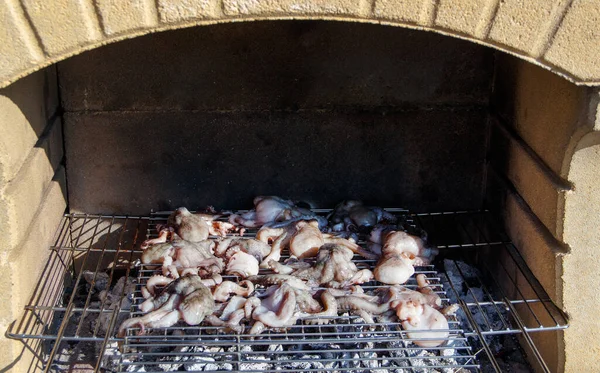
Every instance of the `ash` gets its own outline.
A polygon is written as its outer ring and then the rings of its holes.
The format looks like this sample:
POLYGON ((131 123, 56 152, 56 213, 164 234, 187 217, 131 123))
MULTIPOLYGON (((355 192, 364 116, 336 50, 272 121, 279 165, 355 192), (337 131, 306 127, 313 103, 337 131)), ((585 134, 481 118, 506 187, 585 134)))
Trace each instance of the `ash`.
POLYGON ((309 334, 300 323, 285 332, 274 332, 256 336, 221 334, 210 334, 204 329, 199 336, 197 330, 183 328, 174 330, 170 335, 149 332, 163 337, 165 342, 160 346, 152 345, 148 340, 156 341, 156 338, 139 337, 131 340, 132 347, 124 350, 121 369, 127 372, 183 371, 209 372, 220 371, 243 371, 266 372, 270 371, 295 372, 305 370, 317 372, 339 372, 343 371, 360 372, 464 372, 463 366, 468 363, 468 359, 458 354, 453 346, 444 347, 428 350, 416 346, 411 342, 401 340, 397 323, 388 323, 385 318, 376 319, 377 325, 364 324, 363 320, 354 316, 344 315, 347 323, 321 326, 318 331, 309 334), (169 347, 169 341, 180 343, 183 339, 185 346, 169 347))
MULTIPOLYGON (((131 296, 123 296, 123 294, 133 294, 135 284, 132 278, 120 277, 112 287, 109 283, 109 276, 102 272, 97 273, 94 280, 94 272, 84 271, 83 276, 87 283, 76 292, 74 302, 76 307, 84 308, 87 303, 87 309, 101 310, 101 312, 74 312, 71 316, 65 330, 65 335, 76 335, 80 338, 92 338, 103 337, 114 332, 114 328, 126 319, 132 303, 131 296)), ((102 351, 102 343, 83 341, 75 341, 63 340, 60 344, 55 359, 52 363, 51 371, 82 372, 93 371, 99 356, 104 356, 104 360, 109 362, 109 370, 116 368, 115 363, 119 354, 116 343, 110 344, 102 351)), ((63 318, 59 318, 53 322, 59 325, 63 322, 63 318)), ((44 350, 50 351, 53 346, 50 342, 44 350)))
POLYGON ((202 339, 190 343, 195 345, 164 349, 143 349, 134 355, 138 358, 122 362, 126 372, 183 371, 207 372, 224 371, 252 371, 256 372, 275 371, 297 372, 303 370, 322 372, 354 371, 359 372, 442 372, 446 373, 462 371, 455 358, 445 356, 454 356, 453 349, 444 349, 436 351, 408 348, 414 346, 407 342, 394 342, 380 343, 371 341, 364 343, 316 343, 292 345, 288 344, 256 345, 242 344, 228 347, 220 346, 209 347, 201 345, 202 339), (157 359, 149 356, 164 355, 157 359), (440 367, 448 364, 448 368, 440 367), (439 367, 432 370, 432 366, 439 367))
MULTIPOLYGON (((478 269, 462 261, 446 260, 443 263, 446 276, 441 276, 443 289, 453 289, 457 291, 446 291, 451 303, 457 303, 459 298, 468 303, 476 304, 480 302, 491 301, 491 296, 480 282, 482 277, 478 269)), ((505 334, 503 335, 491 335, 484 337, 502 371, 520 373, 534 372, 525 359, 525 355, 514 335, 505 334)), ((510 318, 508 310, 504 307, 484 306, 473 306, 468 309, 481 330, 501 330, 506 328, 509 323, 510 318)), ((496 372, 490 364, 484 351, 480 351, 478 357, 482 372, 489 373, 496 372)), ((461 308, 456 316, 462 325, 469 325, 469 321, 461 308)), ((481 342, 472 337, 468 344, 475 346, 481 346, 481 342)))
MULTIPOLYGON (((52 369, 58 371, 92 371, 100 355, 102 370, 106 372, 169 372, 173 371, 208 372, 244 371, 265 372, 271 371, 362 372, 438 372, 443 373, 475 371, 479 362, 483 372, 493 372, 486 360, 485 352, 481 351, 477 354, 478 362, 472 361, 475 351, 467 349, 467 344, 474 346, 480 345, 476 339, 462 340, 450 340, 448 344, 432 349, 421 348, 401 338, 399 326, 383 317, 376 318, 377 326, 363 324, 363 320, 355 316, 343 315, 347 321, 341 324, 327 325, 318 328, 318 332, 307 333, 301 323, 284 332, 271 332, 256 336, 236 335, 217 333, 186 327, 152 331, 121 346, 110 342, 102 352, 100 343, 62 341, 52 369)), ((96 336, 114 332, 115 328, 126 318, 132 305, 130 299, 126 297, 119 302, 122 294, 132 294, 134 284, 122 277, 112 286, 101 278, 96 279, 90 306, 108 312, 79 314, 68 325, 68 335, 73 335, 78 326, 80 336, 96 336)), ((483 301, 487 295, 482 287, 473 286, 480 275, 476 269, 463 262, 446 260, 443 263, 446 276, 440 276, 443 288, 447 291, 449 303, 458 302, 458 297, 467 302, 483 301)), ((504 372, 531 372, 515 338, 511 336, 491 336, 486 339, 504 372)), ((482 326, 488 325, 500 329, 503 324, 502 317, 508 318, 506 311, 496 313, 471 309, 475 321, 482 326)), ((460 326, 470 325, 464 313, 461 309, 456 316, 460 326)))

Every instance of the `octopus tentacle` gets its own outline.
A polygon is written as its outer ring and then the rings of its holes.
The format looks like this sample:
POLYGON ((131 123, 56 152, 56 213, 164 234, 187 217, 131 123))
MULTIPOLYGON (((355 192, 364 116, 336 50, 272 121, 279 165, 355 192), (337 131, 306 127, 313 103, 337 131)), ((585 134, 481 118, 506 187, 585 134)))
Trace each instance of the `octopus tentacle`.
POLYGON ((146 288, 148 292, 152 295, 156 295, 156 287, 159 286, 165 286, 169 284, 175 280, 162 275, 154 275, 147 280, 145 288, 146 288))
POLYGON ((224 302, 228 300, 231 294, 234 294, 244 296, 249 296, 254 290, 254 284, 250 281, 247 280, 240 282, 240 284, 230 281, 224 281, 215 288, 213 292, 213 296, 215 300, 220 302, 224 302))
POLYGON ((321 300, 323 304, 324 310, 321 312, 312 314, 311 316, 315 316, 319 318, 312 318, 305 321, 307 324, 314 325, 323 325, 329 323, 333 317, 337 316, 338 312, 338 305, 337 301, 333 295, 328 290, 322 292, 321 296, 321 300))
POLYGON ((278 285, 287 284, 297 289, 310 290, 310 287, 301 279, 293 275, 275 274, 268 275, 264 275, 252 276, 247 279, 255 284, 268 285, 278 285))
POLYGON ((206 286, 209 287, 213 287, 222 283, 223 281, 223 279, 221 275, 219 274, 215 274, 210 278, 202 279, 202 283, 206 286))
POLYGON ((144 250, 151 246, 152 245, 160 243, 164 243, 167 241, 169 233, 172 231, 168 228, 164 229, 161 229, 157 238, 145 240, 141 245, 141 249, 144 250))

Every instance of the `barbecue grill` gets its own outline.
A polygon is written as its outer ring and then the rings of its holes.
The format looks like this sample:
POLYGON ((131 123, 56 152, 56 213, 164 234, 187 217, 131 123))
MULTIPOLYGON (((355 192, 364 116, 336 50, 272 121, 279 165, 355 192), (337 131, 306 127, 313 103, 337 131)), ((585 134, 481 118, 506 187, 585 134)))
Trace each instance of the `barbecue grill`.
POLYGON ((0 370, 28 371, 211 370, 490 370, 545 370, 559 373, 597 370, 600 271, 597 262, 600 210, 600 36, 597 19, 600 0, 535 1, 279 0, 68 0, 62 1, 8 0, 0 3, 0 232, 0 287, 4 301, 0 306, 0 370), (165 219, 158 211, 213 206, 222 209, 248 208, 256 195, 276 195, 328 208, 345 199, 360 199, 371 206, 401 206, 411 211, 395 211, 429 232, 430 241, 443 252, 431 267, 422 267, 446 302, 461 307, 451 322, 450 340, 435 349, 421 349, 391 320, 376 317, 376 325, 361 325, 361 318, 342 314, 330 326, 314 327, 305 319, 289 330, 269 330, 254 338, 210 329, 176 327, 139 334, 133 329, 120 341, 113 332, 123 319, 138 312, 139 292, 153 267, 136 265, 141 241, 157 233, 149 223, 165 219), (300 343, 333 335, 359 342, 300 343), (370 342, 378 333, 396 336, 401 342, 370 342))
MULTIPOLYGON (((68 214, 64 217, 43 276, 22 318, 8 332, 11 337, 42 343, 44 347, 41 359, 46 371, 68 367, 70 361, 94 353, 94 369, 117 372, 207 371, 239 371, 262 372, 289 371, 445 371, 503 371, 502 347, 507 343, 506 338, 518 338, 543 371, 549 371, 530 336, 568 327, 566 316, 551 300, 531 273, 517 250, 495 223, 492 215, 486 211, 467 211, 432 213, 414 213, 401 209, 386 209, 410 227, 427 231, 429 243, 441 251, 434 264, 415 268, 417 272, 405 286, 412 289, 416 288, 415 275, 423 273, 446 305, 457 303, 460 309, 449 320, 449 335, 440 347, 424 348, 413 343, 420 337, 409 338, 398 321, 375 317, 375 323, 367 323, 357 316, 339 313, 327 325, 311 325, 306 317, 299 319, 295 326, 282 330, 269 329, 259 335, 248 335, 248 327, 239 335, 214 326, 189 326, 182 322, 171 327, 151 329, 140 335, 137 328, 130 328, 123 339, 115 335, 121 320, 140 314, 137 306, 144 300, 140 290, 148 278, 161 269, 156 265, 143 265, 139 263, 140 243, 147 238, 156 237, 156 225, 166 222, 169 212, 155 212, 145 217, 68 214), (97 283, 113 284, 122 282, 113 297, 98 297, 97 283)), ((375 281, 362 285, 367 293, 372 293, 385 286, 375 281)), ((359 268, 373 268, 374 261, 354 257, 359 268)), ((331 210, 315 209, 317 213, 325 215, 331 210)), ((237 276, 225 276, 227 280, 238 281, 237 276)), ((257 232, 250 229, 245 237, 251 237, 257 232)))

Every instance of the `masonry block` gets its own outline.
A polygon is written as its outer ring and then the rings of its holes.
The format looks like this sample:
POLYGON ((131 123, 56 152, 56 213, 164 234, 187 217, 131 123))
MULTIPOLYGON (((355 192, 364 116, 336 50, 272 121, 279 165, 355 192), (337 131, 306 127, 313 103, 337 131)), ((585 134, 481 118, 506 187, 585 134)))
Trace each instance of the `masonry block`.
POLYGON ((28 28, 23 11, 18 7, 5 1, 0 4, 0 19, 2 23, 2 27, 0 27, 0 75, 6 78, 12 77, 20 73, 24 70, 31 68, 43 60, 43 56, 36 52, 37 46, 33 45, 36 41, 30 37, 33 35, 26 35, 22 33, 23 28, 28 28))
POLYGON ((543 37, 545 33, 550 31, 548 27, 551 21, 553 7, 560 1, 556 0, 507 0, 499 2, 497 12, 495 17, 488 38, 493 41, 527 53, 533 50, 536 42, 538 38, 543 37))
POLYGON ((597 1, 583 0, 575 0, 568 10, 543 59, 569 72, 584 81, 588 80, 600 83, 600 65, 598 61, 600 54, 600 20, 600 7, 597 1))
POLYGON ((48 187, 63 156, 62 130, 60 121, 57 117, 55 122, 32 151, 22 166, 19 172, 6 186, 2 193, 3 207, 8 212, 8 220, 12 228, 10 241, 5 240, 2 250, 10 252, 25 238, 29 227, 36 214, 37 209, 42 201, 48 187))
POLYGON ((35 217, 28 229, 28 234, 18 249, 11 252, 9 258, 14 285, 12 302, 14 315, 18 315, 22 311, 22 307, 29 301, 39 277, 42 273, 43 266, 49 258, 48 249, 51 245, 66 207, 66 181, 64 169, 61 167, 49 183, 42 200, 39 204, 39 208, 35 213, 35 217))
POLYGON ((358 198, 377 205, 402 206, 417 211, 437 211, 478 208, 481 202, 484 152, 485 111, 459 110, 450 112, 433 110, 381 114, 373 113, 301 112, 296 114, 264 112, 244 113, 144 112, 66 113, 65 122, 70 207, 73 212, 146 214, 151 210, 165 210, 185 206, 195 209, 211 204, 220 209, 251 207, 253 196, 265 194, 312 202, 315 206, 332 207, 343 199, 358 198), (430 144, 436 144, 436 151, 431 151, 430 144))
POLYGON ((124 33, 122 32, 137 30, 151 27, 157 23, 156 10, 155 2, 148 0, 131 0, 127 1, 117 0, 94 0, 98 10, 98 14, 105 34, 109 36, 124 33))
MULTIPOLYGON (((23 346, 22 343, 17 341, 6 338, 3 334, 0 337, 0 350, 3 352, 0 356, 0 368, 6 368, 7 370, 13 367, 13 363, 17 357, 19 348, 23 346)), ((8 324, 4 323, 0 323, 0 330, 7 330, 8 324)), ((8 303, 7 301, 2 303, 8 303)), ((2 309, 0 312, 4 311, 2 309)))
POLYGON ((457 31, 472 35, 476 34, 476 29, 487 5, 486 2, 477 0, 440 0, 435 21, 435 24, 443 28, 457 31))
POLYGON ((50 1, 22 0, 25 9, 44 46, 44 50, 50 55, 58 55, 74 51, 89 43, 100 40, 102 37, 97 17, 91 0, 62 0, 50 1))
POLYGON ((47 120, 56 110, 58 91, 54 74, 50 68, 33 74, 0 91, 0 171, 0 185, 14 178, 32 149, 47 126, 47 120))
POLYGON ((193 20, 197 19, 216 18, 218 13, 219 2, 214 0, 178 0, 174 1, 170 0, 157 0, 160 21, 164 23, 173 23, 193 20))
POLYGON ((335 0, 331 1, 313 0, 267 0, 263 1, 249 0, 223 0, 223 8, 226 15, 234 16, 245 15, 283 15, 306 14, 349 15, 357 15, 360 11, 360 0, 335 0))
POLYGON ((515 141, 494 125, 491 129, 490 146, 490 157, 491 163, 495 169, 507 176, 530 207, 552 234, 559 238, 557 223, 559 199, 563 197, 564 191, 560 190, 547 176, 541 169, 538 162, 515 141))
POLYGON ((419 23, 421 19, 421 11, 427 0, 375 0, 373 10, 374 15, 376 18, 413 23, 419 23))
POLYGON ((564 258, 561 281, 563 285, 563 307, 571 319, 571 325, 564 333, 564 342, 566 357, 565 372, 591 372, 597 370, 597 357, 600 350, 600 330, 596 316, 596 310, 600 309, 600 275, 597 258, 600 239, 597 217, 600 210, 600 134, 596 132, 587 135, 581 139, 570 163, 569 178, 576 186, 574 191, 565 196, 564 242, 570 245, 572 253, 564 258))
MULTIPOLYGON (((35 212, 35 217, 28 229, 27 237, 18 248, 12 250, 1 267, 2 271, 0 277, 0 290, 5 292, 5 297, 11 301, 0 304, 0 317, 2 330, 6 330, 7 323, 17 320, 23 312, 23 307, 29 302, 49 256, 48 248, 52 243, 66 207, 66 185, 64 168, 60 168, 49 184, 39 208, 35 212)), ((3 352, 0 356, 0 369, 10 369, 16 371, 27 371, 31 362, 36 360, 21 341, 9 340, 3 334, 0 338, 0 346, 3 352)))
MULTIPOLYGON (((494 198, 499 198, 506 230, 515 246, 550 298, 560 306, 562 299, 562 289, 561 280, 563 255, 554 250, 545 239, 538 224, 534 223, 520 200, 505 190, 492 173, 487 185, 488 193, 494 193, 494 198)), ((541 295, 534 293, 528 284, 529 282, 513 264, 513 260, 508 258, 508 253, 503 253, 507 258, 500 257, 499 261, 505 262, 504 267, 498 265, 495 269, 494 275, 498 279, 508 298, 514 300, 520 300, 524 298, 537 298, 541 295)), ((559 372, 562 362, 562 346, 559 340, 559 333, 545 332, 529 334, 540 351, 544 360, 552 372, 559 372)), ((522 304, 516 304, 515 308, 526 326, 532 328, 539 328, 538 319, 547 325, 553 325, 553 321, 548 315, 542 304, 532 304, 528 307, 522 304)))
POLYGON ((587 91, 585 87, 579 87, 556 75, 544 69, 510 56, 499 54, 497 62, 497 77, 492 98, 492 106, 518 133, 525 141, 544 161, 556 174, 560 175, 562 171, 565 153, 573 135, 581 126, 587 125, 585 117, 581 114, 587 111, 587 91))

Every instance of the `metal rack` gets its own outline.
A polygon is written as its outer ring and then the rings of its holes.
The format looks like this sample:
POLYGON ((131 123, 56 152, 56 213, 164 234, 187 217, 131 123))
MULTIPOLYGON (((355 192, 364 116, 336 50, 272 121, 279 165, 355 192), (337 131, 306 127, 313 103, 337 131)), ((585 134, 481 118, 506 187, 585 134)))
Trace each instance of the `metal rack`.
MULTIPOLYGON (((303 370, 314 371, 351 371, 403 369, 417 371, 425 369, 452 371, 460 369, 471 371, 502 370, 491 342, 502 336, 517 336, 532 359, 542 370, 547 369, 535 343, 536 333, 554 331, 568 327, 566 315, 554 304, 527 267, 522 257, 494 222, 491 213, 484 211, 411 214, 401 209, 388 209, 414 228, 426 230, 430 244, 440 249, 439 259, 431 266, 417 268, 417 273, 425 273, 446 304, 457 303, 461 307, 456 317, 450 320, 449 340, 440 347, 426 349, 416 346, 396 322, 376 319, 376 324, 366 324, 356 316, 340 314, 330 326, 310 325, 303 319, 287 331, 268 331, 258 336, 226 333, 209 326, 190 327, 179 324, 140 336, 132 329, 124 339, 115 338, 115 331, 122 320, 135 314, 141 299, 140 289, 156 267, 135 265, 140 254, 139 243, 156 233, 154 226, 165 221, 168 213, 156 213, 146 217, 66 214, 37 288, 20 319, 6 332, 9 337, 23 340, 28 347, 38 353, 39 363, 45 371, 66 370, 75 362, 86 361, 95 371, 158 371, 184 369, 209 370, 213 369, 259 371, 303 370)), ((381 284, 372 281, 362 288, 374 292, 381 284)), ((358 267, 374 266, 373 262, 359 258, 358 267)), ((414 276, 406 287, 416 287, 414 276)), ((324 214, 331 210, 320 209, 314 211, 324 214)))

